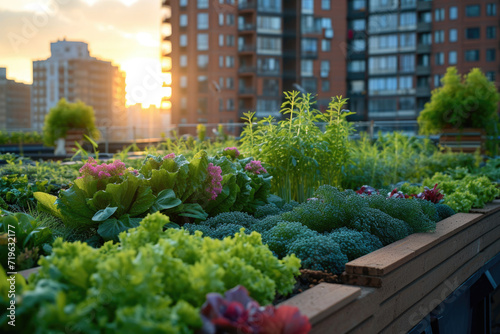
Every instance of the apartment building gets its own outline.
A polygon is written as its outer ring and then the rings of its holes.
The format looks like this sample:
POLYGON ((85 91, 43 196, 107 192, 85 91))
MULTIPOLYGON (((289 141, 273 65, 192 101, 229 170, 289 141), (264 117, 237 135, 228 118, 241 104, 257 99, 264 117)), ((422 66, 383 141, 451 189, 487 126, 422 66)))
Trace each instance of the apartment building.
POLYGON ((0 68, 0 130, 17 130, 30 129, 30 99, 31 85, 26 84, 7 79, 7 68, 0 68))
POLYGON ((182 0, 178 1, 162 0, 162 66, 164 72, 171 74, 171 81, 164 84, 171 89, 171 95, 164 97, 164 107, 172 107, 172 124, 223 123, 237 122, 245 111, 256 111, 258 117, 279 116, 283 90, 297 90, 318 95, 318 108, 325 109, 332 95, 345 95, 346 79, 346 32, 345 17, 347 2, 312 0, 307 1, 293 0, 182 0))
POLYGON ((127 115, 125 105, 125 75, 118 67, 107 61, 100 60, 89 55, 88 43, 62 40, 51 44, 51 56, 45 60, 33 61, 33 86, 31 98, 32 104, 32 128, 40 131, 43 127, 45 115, 55 106, 60 99, 64 98, 70 102, 80 100, 94 108, 97 126, 125 126, 127 122, 127 115))

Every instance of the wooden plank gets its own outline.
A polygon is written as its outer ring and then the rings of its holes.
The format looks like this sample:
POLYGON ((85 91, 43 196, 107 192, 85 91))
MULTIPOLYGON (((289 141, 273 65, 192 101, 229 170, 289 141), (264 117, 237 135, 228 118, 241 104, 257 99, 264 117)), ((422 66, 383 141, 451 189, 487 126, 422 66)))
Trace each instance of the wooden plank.
POLYGON ((310 334, 319 334, 332 333, 341 334, 346 333, 371 317, 377 309, 379 297, 377 289, 363 287, 361 290, 361 295, 353 302, 344 307, 338 312, 334 313, 318 324, 314 325, 310 334))
POLYGON ((302 314, 307 316, 312 324, 318 323, 325 318, 341 309, 358 298, 361 294, 361 288, 338 284, 320 283, 320 284, 283 302, 279 305, 287 305, 299 307, 302 314))
POLYGON ((31 274, 37 274, 41 267, 35 267, 33 268, 21 271, 18 273, 21 275, 27 280, 31 274))
POLYGON ((413 234, 405 238, 364 256, 354 260, 346 264, 346 274, 361 274, 371 276, 383 276, 394 270, 418 255, 423 253, 440 242, 456 234, 482 218, 482 214, 470 214, 458 213, 438 223, 434 233, 419 233, 413 234))
POLYGON ((406 333, 423 319, 430 311, 436 307, 443 301, 464 282, 484 265, 488 260, 492 258, 500 252, 500 239, 459 268, 438 286, 398 317, 385 328, 380 333, 406 333))
POLYGON ((489 233, 478 239, 432 270, 421 277, 412 284, 407 285, 400 291, 392 297, 381 303, 381 307, 374 316, 376 325, 374 325, 375 331, 378 331, 390 324, 392 318, 396 318, 413 305, 416 301, 420 300, 429 294, 435 288, 443 283, 452 274, 459 268, 482 252, 482 251, 500 240, 500 226, 495 229, 495 234, 489 233))
POLYGON ((472 208, 469 213, 491 214, 492 214, 500 210, 500 204, 498 201, 494 201, 490 203, 487 203, 484 208, 472 208))
POLYGON ((391 274, 384 276, 370 276, 344 273, 342 277, 344 282, 348 284, 376 287, 388 287, 386 293, 396 293, 398 290, 441 263, 467 245, 496 228, 500 219, 500 211, 494 215, 485 217, 480 221, 457 234, 443 241, 431 249, 402 265, 391 274))

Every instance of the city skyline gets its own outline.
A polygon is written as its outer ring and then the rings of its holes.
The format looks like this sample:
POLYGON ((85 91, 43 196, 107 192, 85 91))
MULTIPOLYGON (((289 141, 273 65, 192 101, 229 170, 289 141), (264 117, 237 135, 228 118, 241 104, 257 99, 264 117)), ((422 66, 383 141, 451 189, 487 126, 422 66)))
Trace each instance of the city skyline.
POLYGON ((0 67, 7 67, 9 79, 29 84, 33 83, 32 62, 38 60, 47 58, 50 54, 50 43, 63 39, 88 43, 92 54, 98 58, 112 62, 127 73, 127 105, 141 103, 146 106, 152 104, 159 105, 163 94, 160 81, 156 76, 161 74, 159 54, 160 47, 159 39, 160 33, 157 21, 159 5, 157 1, 145 0, 80 0, 76 1, 60 0, 21 0, 14 2, 0 4, 0 29, 5 32, 0 39, 0 67), (148 86, 145 95, 143 87, 146 79, 154 88, 148 86))

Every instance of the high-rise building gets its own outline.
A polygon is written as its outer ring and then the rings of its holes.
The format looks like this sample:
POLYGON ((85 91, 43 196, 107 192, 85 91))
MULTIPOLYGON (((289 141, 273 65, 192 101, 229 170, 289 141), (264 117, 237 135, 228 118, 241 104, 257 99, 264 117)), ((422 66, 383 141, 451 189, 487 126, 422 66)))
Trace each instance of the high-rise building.
POLYGON ((165 0, 161 2, 164 15, 162 19, 162 59, 164 71, 171 73, 171 95, 167 103, 172 105, 172 124, 225 123, 238 121, 244 111, 256 111, 258 117, 279 116, 283 90, 297 90, 318 95, 318 106, 324 109, 334 94, 345 94, 346 78, 345 46, 346 30, 345 19, 346 3, 337 1, 263 0, 234 1, 185 0, 175 1, 165 0))
POLYGON ((110 62, 91 57, 86 43, 62 40, 51 44, 51 57, 45 60, 33 61, 32 117, 32 128, 39 130, 43 128, 44 118, 51 108, 55 106, 60 99, 64 98, 70 102, 75 102, 79 100, 94 108, 97 126, 126 126, 125 89, 125 74, 110 62))
POLYGON ((19 130, 26 129, 30 129, 31 126, 30 121, 30 99, 31 85, 26 84, 7 79, 7 68, 0 68, 0 130, 19 129, 19 130))
POLYGON ((479 67, 494 82, 500 71, 499 50, 499 25, 498 0, 481 0, 473 2, 464 0, 357 0, 334 1, 314 0, 163 0, 163 61, 171 75, 171 90, 172 124, 238 121, 244 111, 255 110, 258 116, 277 115, 282 101, 281 92, 294 89, 317 95, 319 109, 323 111, 332 96, 343 95, 349 98, 348 108, 357 113, 351 120, 414 121, 430 97, 432 89, 438 86, 448 66, 456 66, 463 75, 474 67, 479 67))

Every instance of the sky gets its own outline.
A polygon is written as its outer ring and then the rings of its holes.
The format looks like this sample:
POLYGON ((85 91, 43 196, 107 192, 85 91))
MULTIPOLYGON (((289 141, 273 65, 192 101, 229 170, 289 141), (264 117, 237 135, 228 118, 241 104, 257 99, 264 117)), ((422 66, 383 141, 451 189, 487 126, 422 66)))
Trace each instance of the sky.
POLYGON ((162 91, 161 87, 160 46, 160 0, 0 0, 0 67, 7 67, 7 77, 21 82, 32 83, 32 61, 50 57, 50 43, 60 40, 88 42, 91 56, 112 62, 127 73, 127 104, 142 103, 146 106, 150 104, 160 105, 162 91))

